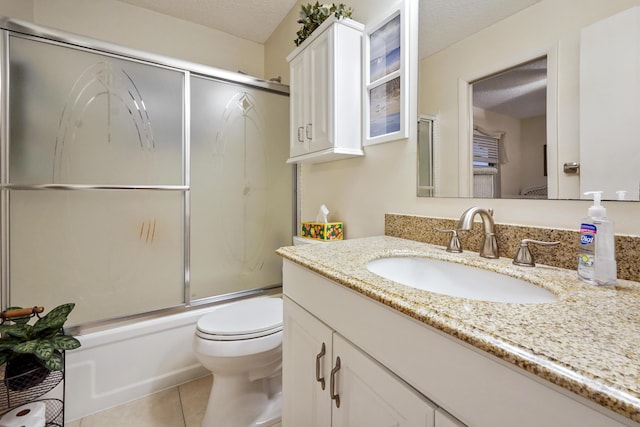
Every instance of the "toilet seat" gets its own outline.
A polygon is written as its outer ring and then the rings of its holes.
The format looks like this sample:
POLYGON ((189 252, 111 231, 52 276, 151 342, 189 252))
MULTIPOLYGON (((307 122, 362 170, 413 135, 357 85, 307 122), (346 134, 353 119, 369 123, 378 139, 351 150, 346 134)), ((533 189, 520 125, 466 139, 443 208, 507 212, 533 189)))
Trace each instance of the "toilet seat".
POLYGON ((196 335, 204 340, 223 341, 233 341, 253 339, 267 336, 282 331, 282 298, 260 297, 234 302, 224 306, 200 318, 197 323, 196 335))

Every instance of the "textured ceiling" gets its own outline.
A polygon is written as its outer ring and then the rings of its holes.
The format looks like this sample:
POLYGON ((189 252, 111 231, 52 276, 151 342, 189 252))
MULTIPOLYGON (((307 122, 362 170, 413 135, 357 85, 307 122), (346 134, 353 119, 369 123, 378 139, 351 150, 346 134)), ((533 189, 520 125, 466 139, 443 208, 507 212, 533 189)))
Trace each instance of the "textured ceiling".
MULTIPOLYGON (((296 3, 297 0, 120 0, 126 3, 151 10, 222 31, 258 43, 264 43, 296 3)), ((419 0, 421 37, 420 46, 421 58, 434 53, 541 0, 419 0)), ((347 6, 350 0, 342 0, 347 6)))
POLYGON ((477 82, 473 83, 473 106, 521 119, 543 115, 546 111, 547 65, 546 57, 539 60, 525 64, 505 72, 477 82))
POLYGON ((540 1, 541 0, 419 0, 420 6, 420 57, 424 58, 465 38, 540 1))
POLYGON ((126 3, 192 22, 249 40, 263 44, 295 4, 297 0, 120 0, 126 3))

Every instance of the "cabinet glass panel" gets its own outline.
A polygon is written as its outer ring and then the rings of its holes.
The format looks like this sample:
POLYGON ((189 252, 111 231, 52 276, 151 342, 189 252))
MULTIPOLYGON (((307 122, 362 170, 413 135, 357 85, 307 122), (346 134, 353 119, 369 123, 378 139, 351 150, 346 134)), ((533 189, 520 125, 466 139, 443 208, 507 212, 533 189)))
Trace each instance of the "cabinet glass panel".
POLYGON ((166 192, 142 190, 112 191, 27 191, 13 190, 10 195, 10 305, 27 307, 42 304, 47 310, 60 304, 72 301, 78 303, 71 315, 68 326, 129 315, 182 304, 184 299, 183 212, 184 194, 179 191, 166 192))
POLYGON ((287 165, 289 130, 288 115, 289 99, 285 96, 199 77, 191 77, 191 208, 190 257, 191 299, 197 299, 242 290, 281 284, 281 260, 274 252, 278 247, 291 244, 292 204, 292 167, 287 165))
POLYGON ((11 36, 9 40, 10 62, 9 118, 10 128, 9 161, 10 182, 16 184, 36 184, 51 183, 74 184, 147 185, 181 185, 183 180, 183 100, 184 72, 62 46, 57 44, 11 36))

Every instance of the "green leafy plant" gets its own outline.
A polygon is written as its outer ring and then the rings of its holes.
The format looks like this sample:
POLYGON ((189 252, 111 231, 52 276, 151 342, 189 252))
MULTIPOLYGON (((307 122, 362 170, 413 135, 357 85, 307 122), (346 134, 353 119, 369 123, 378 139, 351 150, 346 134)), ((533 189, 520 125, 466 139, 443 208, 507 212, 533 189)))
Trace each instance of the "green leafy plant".
POLYGON ((335 4, 320 4, 317 2, 314 4, 301 5, 300 18, 297 22, 302 25, 302 28, 296 32, 298 37, 293 42, 298 46, 306 39, 310 36, 311 33, 330 16, 333 14, 336 18, 350 18, 353 12, 351 8, 341 3, 337 5, 335 4))
MULTIPOLYGON (((32 315, 6 319, 0 326, 0 365, 13 362, 19 359, 31 359, 50 371, 61 371, 64 367, 64 361, 62 351, 77 349, 82 344, 74 337, 65 333, 62 327, 76 304, 68 303, 56 307, 40 318, 32 326, 29 322, 33 319, 32 315)), ((6 311, 20 309, 20 307, 12 307, 6 311)))

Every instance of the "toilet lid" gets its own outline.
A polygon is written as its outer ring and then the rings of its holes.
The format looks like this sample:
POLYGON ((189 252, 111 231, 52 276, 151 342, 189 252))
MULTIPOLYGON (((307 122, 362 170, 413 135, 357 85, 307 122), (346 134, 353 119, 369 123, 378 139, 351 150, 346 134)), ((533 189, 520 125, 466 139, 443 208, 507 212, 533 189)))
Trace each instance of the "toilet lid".
POLYGON ((259 297, 235 302, 222 307, 200 318, 197 323, 198 335, 204 334, 212 336, 232 338, 242 339, 259 337, 273 333, 282 329, 282 298, 259 297))

